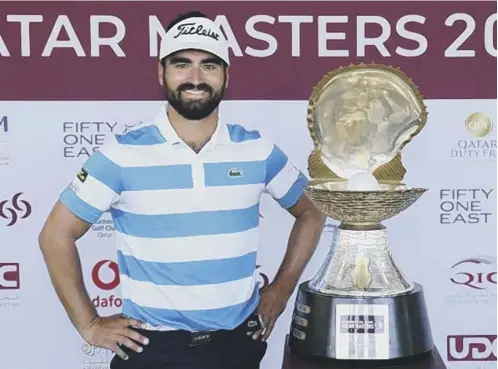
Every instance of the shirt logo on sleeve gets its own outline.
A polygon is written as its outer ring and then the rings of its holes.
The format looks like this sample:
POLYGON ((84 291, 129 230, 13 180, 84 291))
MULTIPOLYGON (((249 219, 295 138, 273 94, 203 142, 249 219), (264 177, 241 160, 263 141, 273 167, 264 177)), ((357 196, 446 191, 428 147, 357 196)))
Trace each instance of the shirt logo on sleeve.
POLYGON ((80 190, 80 188, 79 183, 78 183, 74 181, 72 181, 68 186, 70 190, 72 190, 74 194, 78 194, 80 190))
POLYGON ((78 171, 77 177, 83 184, 87 178, 88 174, 88 173, 83 167, 80 171, 79 173, 78 171))
POLYGON ((242 169, 232 168, 230 170, 229 168, 228 174, 230 177, 235 178, 242 177, 243 175, 243 171, 242 169))

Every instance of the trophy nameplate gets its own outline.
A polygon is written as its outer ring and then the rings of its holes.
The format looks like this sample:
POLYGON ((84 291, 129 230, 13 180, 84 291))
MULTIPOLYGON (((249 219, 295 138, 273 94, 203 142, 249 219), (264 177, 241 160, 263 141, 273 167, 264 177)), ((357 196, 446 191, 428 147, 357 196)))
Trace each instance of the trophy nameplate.
POLYGON ((413 82, 397 68, 376 64, 359 64, 333 70, 324 76, 313 90, 308 109, 308 126, 314 147, 308 161, 311 180, 306 191, 319 208, 329 217, 341 222, 334 230, 331 247, 321 267, 312 279, 300 285, 292 319, 289 343, 291 350, 298 354, 334 359, 355 360, 386 360, 410 357, 429 352, 434 347, 422 286, 409 280, 396 264, 390 252, 386 227, 381 222, 407 210, 427 189, 410 187, 401 182, 406 172, 401 160, 402 149, 425 127, 427 112, 422 97, 413 82))

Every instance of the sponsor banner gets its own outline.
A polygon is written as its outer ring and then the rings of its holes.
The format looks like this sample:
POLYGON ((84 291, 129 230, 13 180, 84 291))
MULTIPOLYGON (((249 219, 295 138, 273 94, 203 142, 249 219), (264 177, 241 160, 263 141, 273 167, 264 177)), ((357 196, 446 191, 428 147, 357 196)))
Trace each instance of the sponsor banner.
POLYGON ((21 288, 21 281, 20 264, 16 262, 2 262, 0 259, 0 310, 6 308, 16 308, 20 306, 20 297, 19 293, 21 288))
POLYGON ((19 263, 0 263, 0 289, 7 290, 20 290, 20 284, 19 263))
POLYGON ((95 234, 96 234, 98 238, 112 238, 114 234, 115 228, 114 223, 110 214, 110 213, 106 212, 98 221, 91 226, 91 231, 95 234))
POLYGON ((496 189, 490 188, 445 188, 439 190, 440 206, 440 224, 445 225, 469 225, 492 222, 496 223, 496 220, 493 218, 496 207, 496 196, 490 197, 496 189))
POLYGON ((2 199, 0 196, 0 227, 2 224, 8 227, 11 227, 22 221, 27 218, 32 214, 32 206, 30 202, 26 200, 25 194, 21 192, 18 192, 8 199, 2 199))
POLYGON ((447 340, 447 349, 448 353, 447 360, 450 362, 491 362, 497 360, 497 334, 492 335, 448 335, 447 340))
MULTIPOLYGON (((493 140, 491 135, 495 129, 494 122, 492 117, 483 112, 473 112, 466 118, 464 126, 467 136, 456 141, 451 149, 451 159, 460 160, 464 159, 469 160, 496 160, 496 151, 497 147, 496 142, 496 136, 493 140)), ((487 113, 491 115, 491 110, 487 113)))
POLYGON ((118 122, 90 121, 81 121, 77 122, 73 121, 64 121, 62 124, 62 131, 63 135, 62 140, 64 145, 63 150, 63 154, 65 158, 74 158, 82 155, 89 156, 105 143, 107 134, 112 133, 122 133, 122 130, 118 131, 118 122))
POLYGON ((92 303, 97 309, 114 308, 122 308, 122 299, 118 296, 116 296, 116 292, 119 294, 119 291, 116 291, 120 283, 119 267, 115 261, 109 260, 101 260, 94 265, 91 270, 91 280, 96 288, 97 287, 98 292, 92 299, 92 303))
POLYGON ((497 295, 496 291, 497 279, 497 270, 496 257, 488 256, 479 256, 477 257, 465 258, 457 261, 450 266, 448 276, 449 283, 445 297, 445 303, 448 308, 455 307, 453 308, 464 307, 473 308, 488 307, 491 309, 496 309, 496 301, 497 295))
MULTIPOLYGON (((393 2, 389 3, 367 2, 273 2, 259 2, 257 8, 250 2, 203 2, 193 6, 215 19, 220 25, 231 47, 230 51, 233 63, 232 79, 227 98, 249 100, 306 100, 318 79, 330 69, 352 63, 384 63, 399 67, 414 79, 427 99, 456 98, 496 98, 496 2, 461 2, 393 2)), ((71 3, 45 2, 3 3, 0 12, 0 55, 4 88, 0 92, 1 100, 157 100, 163 97, 157 82, 156 63, 160 41, 170 20, 178 13, 193 9, 190 2, 171 2, 165 7, 152 2, 82 2, 75 6, 71 3), (29 89, 17 80, 19 75, 29 82, 29 89), (72 67, 61 68, 61 63, 72 67)), ((194 25, 184 32, 198 32, 194 25)))

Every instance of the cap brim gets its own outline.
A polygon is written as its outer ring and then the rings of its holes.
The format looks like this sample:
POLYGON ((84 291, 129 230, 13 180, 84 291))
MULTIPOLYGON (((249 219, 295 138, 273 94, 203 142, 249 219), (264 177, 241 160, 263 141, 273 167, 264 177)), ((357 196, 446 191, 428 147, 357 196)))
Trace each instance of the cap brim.
POLYGON ((230 65, 228 55, 223 55, 226 53, 221 52, 217 47, 211 47, 216 45, 212 45, 204 43, 195 42, 183 43, 163 48, 160 53, 160 60, 175 53, 180 51, 193 50, 205 51, 223 60, 228 65, 230 65))

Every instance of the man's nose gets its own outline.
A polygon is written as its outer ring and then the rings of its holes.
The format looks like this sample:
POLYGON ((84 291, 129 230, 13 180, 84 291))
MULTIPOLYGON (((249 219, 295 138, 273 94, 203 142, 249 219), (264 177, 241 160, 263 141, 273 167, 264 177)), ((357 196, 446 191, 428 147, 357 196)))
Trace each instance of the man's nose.
POLYGON ((190 82, 196 85, 200 84, 201 82, 201 73, 200 68, 194 67, 190 69, 190 73, 191 71, 189 78, 190 82))

